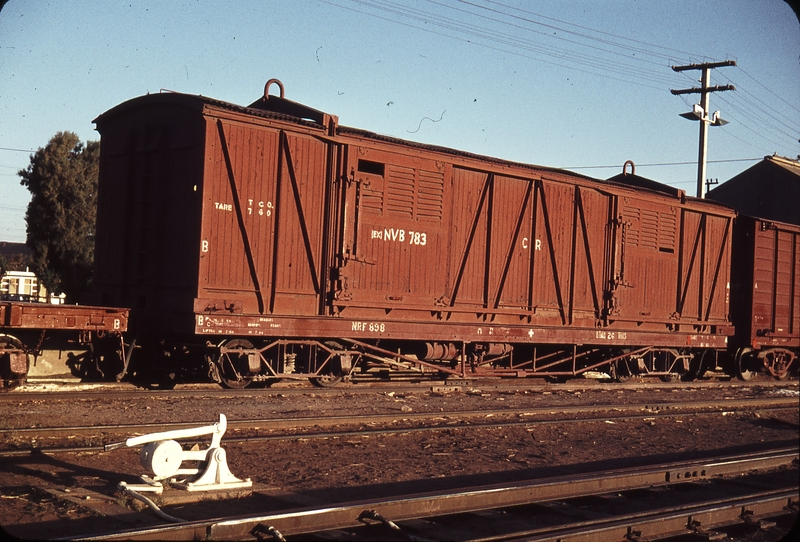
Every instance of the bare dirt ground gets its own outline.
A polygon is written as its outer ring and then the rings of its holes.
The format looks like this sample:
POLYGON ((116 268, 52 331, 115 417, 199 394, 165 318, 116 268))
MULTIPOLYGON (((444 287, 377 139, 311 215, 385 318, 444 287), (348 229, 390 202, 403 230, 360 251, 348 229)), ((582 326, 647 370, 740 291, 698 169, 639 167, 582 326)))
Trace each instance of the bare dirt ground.
MULTIPOLYGON (((725 415, 583 420, 553 425, 518 425, 489 428, 446 428, 435 431, 384 435, 317 438, 301 437, 265 442, 223 443, 232 473, 255 482, 252 496, 170 505, 169 498, 161 501, 168 513, 189 520, 252 513, 263 514, 285 508, 469 486, 724 454, 798 443, 800 408, 777 411, 748 411, 725 415)), ((398 393, 382 390, 358 394, 344 388, 334 393, 281 394, 279 390, 245 396, 180 397, 158 394, 116 400, 112 393, 99 399, 50 399, 46 396, 0 403, 3 428, 181 422, 214 423, 221 412, 234 419, 384 413, 395 413, 399 424, 407 412, 449 412, 461 410, 552 407, 554 414, 564 405, 701 401, 740 397, 798 396, 797 382, 780 387, 630 388, 571 389, 568 385, 533 391, 501 391, 472 388, 448 393, 429 389, 398 393)), ((120 481, 135 483, 142 472, 137 449, 124 448, 113 451, 23 455, 0 460, 0 524, 9 534, 26 539, 43 539, 103 532, 162 522, 116 491, 120 481)), ((5 450, 32 444, 3 434, 0 444, 5 450)), ((119 436, 99 434, 84 444, 100 444, 119 441, 119 436)), ((39 445, 50 445, 43 430, 39 445)))

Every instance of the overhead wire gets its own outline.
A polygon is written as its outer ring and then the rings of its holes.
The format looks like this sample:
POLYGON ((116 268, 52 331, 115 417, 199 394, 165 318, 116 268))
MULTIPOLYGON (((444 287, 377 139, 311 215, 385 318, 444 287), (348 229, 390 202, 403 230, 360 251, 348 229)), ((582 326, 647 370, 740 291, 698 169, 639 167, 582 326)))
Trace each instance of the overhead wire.
MULTIPOLYGON (((742 94, 734 95, 724 95, 716 96, 720 101, 730 106, 732 110, 736 111, 749 121, 758 125, 762 129, 766 129, 773 135, 783 138, 796 139, 797 134, 793 134, 780 127, 783 126, 790 130, 792 128, 783 122, 770 122, 770 120, 774 120, 770 114, 752 102, 743 97, 742 94)), ((771 140, 767 135, 761 135, 764 139, 771 140)), ((774 144, 778 142, 772 140, 774 144)))
POLYGON ((796 130, 796 126, 792 126, 785 122, 778 116, 774 112, 769 110, 769 106, 767 105, 755 95, 742 87, 738 93, 734 93, 730 95, 732 100, 738 101, 743 108, 748 108, 750 111, 754 111, 754 116, 759 116, 762 122, 769 123, 771 128, 783 135, 791 138, 797 136, 797 132, 793 134, 788 131, 796 130), (787 131, 781 129, 778 125, 784 127, 787 131))
POLYGON ((795 112, 800 113, 800 109, 797 105, 792 103, 788 101, 752 76, 740 66, 737 64, 736 69, 744 75, 763 89, 779 100, 785 105, 794 110, 795 112))
MULTIPOLYGON (((507 16, 535 25, 559 31, 616 48, 636 52, 666 60, 675 58, 671 55, 662 54, 640 47, 636 47, 615 42, 611 40, 599 38, 580 32, 572 31, 568 29, 544 23, 531 18, 514 15, 494 9, 466 0, 455 0, 461 3, 499 14, 507 16)), ((485 0, 487 3, 497 5, 522 13, 554 21, 612 37, 618 40, 627 38, 609 33, 599 31, 557 19, 547 17, 525 10, 489 0, 485 0)), ((662 63, 635 57, 629 57, 624 54, 592 46, 588 47, 624 56, 627 59, 642 62, 646 62, 663 67, 662 63)), ((579 43, 555 35, 551 35, 540 32, 540 34, 574 43, 579 43)), ((633 40, 628 40, 654 48, 659 46, 633 40)), ((440 3, 433 0, 428 0, 433 3, 440 3)), ((678 51, 674 51, 683 54, 689 54, 678 51)))
MULTIPOLYGON (((680 162, 646 163, 641 164, 637 162, 636 167, 657 167, 672 166, 697 165, 697 161, 682 161, 680 162)), ((604 165, 582 166, 566 166, 562 169, 609 169, 614 168, 619 169, 619 164, 613 165, 604 165)), ((708 163, 719 163, 742 162, 758 161, 762 159, 762 157, 756 158, 727 159, 713 160, 708 160, 708 163)))
MULTIPOLYGON (((661 90, 665 88, 653 85, 651 81, 659 81, 667 86, 674 76, 657 70, 644 70, 640 67, 632 68, 630 64, 598 57, 567 48, 544 44, 497 30, 490 30, 484 25, 477 25, 456 20, 451 17, 401 5, 394 2, 382 0, 349 0, 353 4, 410 19, 426 25, 422 27, 341 4, 341 0, 320 0, 328 4, 420 30, 456 39, 484 47, 529 58, 560 67, 567 67, 565 63, 573 64, 572 69, 607 78, 621 80, 633 84, 661 90), (500 48, 490 44, 452 35, 431 29, 429 24, 452 31, 465 33, 469 36, 517 48, 543 56, 532 57, 519 51, 500 48), (596 69, 590 70, 577 68, 573 65, 596 69)), ((548 35, 504 21, 449 6, 429 0, 433 3, 480 19, 518 28, 523 31, 537 33, 544 36, 548 35)), ((582 47, 587 45, 579 43, 573 43, 582 47)), ((597 49, 607 53, 612 51, 597 49)))
MULTIPOLYGON (((328 4, 416 29, 560 67, 658 90, 662 90, 682 81, 697 81, 687 72, 660 71, 656 67, 678 62, 676 58, 712 60, 707 56, 662 46, 550 17, 495 0, 452 0, 457 6, 445 0, 428 0, 429 4, 444 9, 443 13, 412 7, 389 0, 349 0, 361 9, 340 4, 348 0, 320 0, 328 4), (546 38, 554 43, 543 43, 540 38, 546 38), (472 17, 481 24, 468 22, 472 17), (453 13, 462 19, 447 15, 453 13)), ((720 99, 743 117, 741 125, 758 137, 780 148, 789 148, 784 139, 797 142, 796 128, 775 115, 761 99, 742 85, 735 85, 739 94, 733 97, 720 99)), ((800 110, 737 66, 739 72, 796 111, 800 110)), ((683 94, 681 98, 688 107, 693 106, 683 94)), ((737 138, 748 145, 753 144, 737 138)))
MULTIPOLYGON (((724 136, 733 138, 744 144, 758 149, 767 154, 774 153, 776 148, 781 149, 788 149, 787 141, 793 143, 797 142, 799 134, 795 133, 796 127, 790 125, 777 115, 773 107, 769 105, 757 95, 751 92, 734 78, 729 77, 726 70, 721 70, 714 74, 720 81, 735 86, 735 92, 723 92, 714 94, 714 101, 719 101, 728 106, 723 116, 726 120, 734 122, 745 130, 753 135, 754 139, 746 140, 736 135, 730 130, 724 130, 724 136), (754 142, 759 139, 772 145, 772 150, 768 150, 754 142)), ((679 95, 690 110, 693 105, 686 95, 679 95)), ((751 79, 755 79, 737 66, 737 70, 747 75, 751 79)))

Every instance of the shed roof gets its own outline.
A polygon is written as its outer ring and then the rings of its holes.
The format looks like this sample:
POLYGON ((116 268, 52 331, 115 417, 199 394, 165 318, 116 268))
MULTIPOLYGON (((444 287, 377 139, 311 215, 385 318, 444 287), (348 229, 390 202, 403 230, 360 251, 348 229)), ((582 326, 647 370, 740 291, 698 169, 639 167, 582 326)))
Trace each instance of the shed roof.
POLYGON ((729 205, 741 213, 761 218, 800 225, 800 165, 800 161, 775 155, 766 156, 763 160, 711 190, 707 194, 707 198, 729 205))

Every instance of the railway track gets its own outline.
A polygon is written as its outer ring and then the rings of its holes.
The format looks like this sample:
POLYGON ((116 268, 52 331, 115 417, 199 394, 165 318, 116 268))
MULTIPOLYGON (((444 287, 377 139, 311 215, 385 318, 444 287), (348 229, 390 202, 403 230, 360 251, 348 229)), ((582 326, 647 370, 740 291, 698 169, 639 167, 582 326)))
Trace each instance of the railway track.
POLYGON ((771 388, 797 386, 798 379, 777 380, 763 375, 746 382, 740 381, 722 373, 713 373, 708 378, 687 382, 664 382, 653 379, 636 379, 626 382, 610 382, 606 379, 584 378, 571 379, 566 382, 551 382, 544 379, 511 380, 495 379, 462 379, 407 381, 343 383, 329 388, 316 387, 306 381, 285 381, 277 383, 270 387, 237 389, 224 389, 215 384, 205 383, 183 384, 172 390, 162 390, 135 388, 128 383, 105 382, 81 382, 76 379, 31 378, 26 384, 8 393, 0 393, 0 403, 40 399, 44 395, 51 399, 107 397, 111 390, 116 399, 146 397, 191 397, 199 395, 218 395, 228 397, 242 397, 265 396, 276 394, 299 395, 314 393, 320 395, 334 395, 343 393, 366 394, 378 391, 394 391, 398 393, 407 393, 427 390, 460 391, 476 388, 495 391, 586 390, 606 389, 610 391, 623 390, 658 389, 662 390, 679 389, 703 389, 724 387, 734 389, 749 388, 755 386, 771 388))
MULTIPOLYGON (((345 390, 300 390, 303 396, 271 390, 263 399, 248 389, 240 396, 222 394, 177 396, 164 392, 118 400, 114 393, 88 398, 78 393, 65 400, 51 401, 47 393, 13 404, 18 428, 0 429, 6 491, 11 495, 3 522, 34 538, 61 536, 143 526, 153 517, 122 506, 115 489, 121 480, 131 483, 140 471, 138 450, 105 451, 132 436, 205 425, 224 413, 230 418, 224 440, 234 473, 254 480, 253 498, 229 495, 212 504, 172 493, 157 502, 173 515, 194 520, 252 512, 260 517, 296 507, 317 508, 358 499, 404 495, 420 492, 454 493, 454 487, 471 488, 486 484, 674 461, 714 455, 750 452, 769 446, 793 446, 798 434, 796 384, 781 387, 701 390, 671 386, 652 393, 643 388, 604 389, 551 387, 540 392, 501 390, 484 387, 452 393, 414 390, 402 394, 395 388, 377 388, 364 395, 345 390), (51 500, 44 510, 56 510, 68 495, 82 521, 52 521, 41 524, 18 519, 42 498, 51 500), (95 510, 88 503, 105 503, 113 511, 95 510), (91 517, 107 518, 109 522, 89 527, 91 517), (183 499, 186 509, 178 507, 174 499, 183 499), (115 423, 121 421, 182 423, 115 423), (129 520, 114 519, 126 513, 129 520)), ((469 518, 517 518, 517 506, 440 517, 404 520, 401 527, 437 526, 439 536, 420 531, 420 538, 441 539, 469 518)), ((613 494, 602 497, 580 497, 523 505, 534 512, 571 510, 606 502, 622 503, 627 513, 641 513, 613 494)), ((364 515, 361 539, 386 539, 392 533, 364 515)), ((522 538, 535 536, 545 525, 526 525, 522 538)), ((783 480, 797 480, 796 471, 783 475, 783 480)), ((709 503, 720 495, 697 500, 709 503)), ((584 524, 592 517, 579 517, 584 524)))
POLYGON ((433 540, 561 540, 565 541, 652 540, 685 534, 701 535, 708 540, 722 539, 712 531, 733 524, 747 524, 757 529, 771 529, 776 523, 768 518, 798 514, 797 465, 799 448, 791 447, 751 453, 525 481, 353 502, 331 502, 327 506, 277 510, 272 514, 225 517, 78 537, 87 540, 146 540, 315 539, 346 538, 350 540, 390 539, 433 540))
MULTIPOLYGON (((797 400, 793 398, 763 398, 694 402, 657 402, 630 404, 610 404, 527 408, 488 409, 441 412, 404 412, 385 414, 241 419, 227 421, 229 433, 225 438, 225 442, 253 442, 273 440, 343 437, 447 430, 457 428, 481 428, 542 425, 594 421, 612 422, 616 420, 673 417, 723 416, 754 410, 765 412, 797 408, 797 400), (338 428, 334 431, 320 431, 326 428, 338 428)), ((133 435, 195 427, 197 423, 149 423, 58 427, 10 428, 0 429, 0 437, 8 441, 41 442, 50 439, 51 445, 0 450, 0 458, 39 453, 50 453, 108 451, 124 445, 113 443, 87 445, 75 442, 76 437, 110 440, 116 437, 126 438, 133 435), (52 442, 60 437, 72 440, 70 446, 57 446, 52 442)))

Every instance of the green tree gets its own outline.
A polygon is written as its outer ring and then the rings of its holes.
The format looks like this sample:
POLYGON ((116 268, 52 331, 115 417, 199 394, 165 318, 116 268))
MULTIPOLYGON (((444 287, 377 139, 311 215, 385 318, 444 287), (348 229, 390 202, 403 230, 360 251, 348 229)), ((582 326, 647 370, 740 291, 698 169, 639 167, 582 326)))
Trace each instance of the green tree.
POLYGON ((26 244, 32 249, 32 269, 51 293, 65 293, 68 301, 76 302, 81 291, 85 290, 91 280, 93 260, 100 145, 96 140, 82 144, 77 135, 71 132, 58 132, 46 145, 31 156, 29 168, 18 171, 22 185, 27 187, 32 196, 26 212, 27 234, 26 244))

